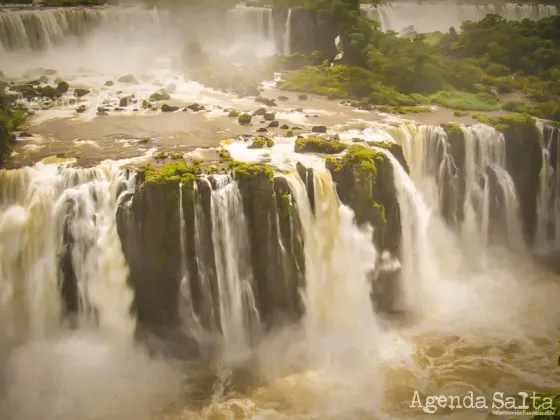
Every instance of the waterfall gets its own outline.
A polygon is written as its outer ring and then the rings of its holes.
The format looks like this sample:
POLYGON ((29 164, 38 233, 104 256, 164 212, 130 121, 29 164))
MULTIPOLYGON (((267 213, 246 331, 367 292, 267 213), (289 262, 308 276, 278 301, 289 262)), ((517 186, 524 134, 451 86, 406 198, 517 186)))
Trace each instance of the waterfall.
POLYGON ((253 50, 257 46, 264 48, 262 49, 268 50, 275 45, 274 24, 274 19, 271 7, 259 7, 253 6, 237 5, 236 7, 228 10, 226 24, 231 38, 231 42, 242 45, 250 45, 253 50))
POLYGON ((242 197, 237 184, 230 175, 214 175, 216 185, 211 194, 212 242, 214 247, 217 283, 218 287, 220 320, 224 341, 224 351, 227 357, 236 358, 245 354, 251 345, 252 334, 256 334, 260 329, 260 320, 252 289, 253 283, 247 225, 243 211, 242 197))
POLYGON ((111 7, 109 8, 55 8, 32 10, 0 11, 0 43, 5 51, 40 50, 47 49, 71 39, 82 38, 96 29, 112 33, 117 38, 124 36, 143 36, 148 37, 160 32, 162 28, 159 11, 131 7, 125 8, 111 7))
POLYGON ((560 130, 554 127, 546 127, 540 120, 537 123, 541 134, 540 138, 542 150, 542 166, 539 175, 539 189, 537 199, 537 223, 535 241, 535 246, 538 251, 546 252, 551 250, 560 251, 560 141, 560 130))
POLYGON ((297 173, 288 173, 287 178, 297 206, 304 237, 305 269, 306 286, 303 292, 303 299, 305 307, 304 324, 305 331, 310 344, 316 346, 316 357, 334 357, 339 347, 348 349, 348 343, 360 340, 371 343, 377 334, 375 318, 370 298, 371 286, 371 277, 375 268, 376 252, 371 240, 371 227, 361 229, 355 224, 353 211, 339 202, 331 176, 324 166, 324 161, 312 169, 316 207, 313 215, 305 185, 297 173))
POLYGON ((447 32, 451 26, 459 29, 461 23, 468 20, 473 21, 478 21, 482 19, 488 14, 497 14, 508 20, 521 20, 525 19, 538 20, 558 14, 556 6, 550 5, 523 4, 507 3, 501 6, 496 6, 492 4, 485 5, 469 4, 464 4, 442 1, 408 2, 395 2, 377 5, 365 4, 361 5, 362 14, 370 19, 379 21, 383 31, 392 30, 400 33, 411 25, 417 33, 424 33, 438 31, 447 32), (441 17, 434 22, 433 16, 441 17))
POLYGON ((519 205, 513 180, 506 170, 505 142, 503 135, 491 127, 479 123, 469 127, 460 126, 464 140, 464 152, 462 156, 458 150, 453 157, 450 141, 443 127, 406 124, 397 127, 388 127, 389 132, 397 143, 401 144, 405 158, 410 166, 411 176, 427 203, 445 218, 449 224, 456 226, 462 233, 465 246, 470 247, 474 258, 490 245, 490 233, 502 236, 502 240, 512 248, 523 249, 522 229, 519 214, 519 205), (455 159, 464 160, 463 164, 455 159))
POLYGON ((134 177, 127 178, 127 173, 108 163, 90 169, 78 169, 61 165, 40 163, 33 167, 0 172, 0 288, 0 320, 2 332, 9 339, 43 338, 59 328, 59 319, 64 306, 76 315, 78 325, 84 327, 95 325, 102 331, 108 332, 123 340, 131 339, 136 324, 130 313, 132 294, 127 285, 128 269, 123 255, 115 221, 115 214, 119 197, 134 186, 134 177), (61 301, 59 289, 61 287, 65 302, 61 301))
POLYGON ((291 7, 288 11, 286 20, 285 24, 283 40, 283 55, 290 55, 291 51, 291 47, 292 19, 292 10, 291 7))

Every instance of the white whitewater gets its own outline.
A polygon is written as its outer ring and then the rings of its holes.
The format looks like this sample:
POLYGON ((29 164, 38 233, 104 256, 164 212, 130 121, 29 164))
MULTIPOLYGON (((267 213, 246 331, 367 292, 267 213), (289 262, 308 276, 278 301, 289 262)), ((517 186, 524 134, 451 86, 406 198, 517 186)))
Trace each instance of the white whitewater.
POLYGON ((288 56, 291 52, 291 43, 292 21, 292 11, 291 7, 288 11, 287 15, 284 29, 283 42, 283 54, 288 56))
POLYGON ((537 223, 535 241, 536 250, 541 252, 556 251, 560 251, 560 130, 548 126, 546 130, 542 121, 536 121, 541 134, 540 138, 542 150, 542 165, 539 177, 539 188, 537 200, 537 223), (554 159, 553 151, 556 155, 556 159, 554 159))
POLYGON ((134 178, 127 180, 126 174, 111 163, 105 163, 92 169, 77 169, 61 165, 40 163, 35 166, 17 170, 0 172, 0 324, 7 339, 19 341, 31 338, 43 338, 58 330, 61 305, 59 294, 59 259, 63 249, 64 228, 72 239, 71 260, 78 287, 79 325, 85 327, 94 326, 123 340, 131 340, 136 323, 130 313, 132 293, 126 282, 128 271, 116 228, 115 215, 119 195, 134 186, 134 178))
POLYGON ((239 5, 227 11, 226 20, 226 24, 229 35, 233 41, 243 47, 254 49, 256 46, 260 50, 268 52, 275 50, 275 37, 274 22, 272 8, 268 7, 260 7, 252 6, 239 5))
MULTIPOLYGON (((461 205, 464 213, 464 219, 460 226, 465 247, 470 248, 473 258, 478 258, 490 244, 490 232, 498 232, 505 243, 514 249, 523 249, 522 229, 519 214, 519 205, 514 184, 505 167, 505 143, 503 135, 493 128, 482 124, 477 124, 469 127, 460 126, 465 138, 465 170, 466 188, 464 201, 461 205), (501 205, 499 209, 501 222, 499 226, 490 221, 490 206, 498 192, 501 205), (495 179, 498 191, 490 191, 491 179, 495 179)), ((405 158, 409 165, 411 177, 429 206, 440 213, 442 209, 445 179, 453 179, 456 168, 446 134, 442 127, 408 124, 402 124, 397 127, 386 127, 394 140, 402 146, 405 158)), ((454 188, 458 188, 458 181, 454 180, 454 188)))
POLYGON ((6 51, 42 50, 51 48, 64 42, 80 39, 95 30, 111 33, 117 38, 124 36, 152 36, 161 32, 160 13, 155 9, 147 9, 132 7, 123 8, 115 7, 108 8, 53 8, 33 10, 0 11, 0 43, 6 51))
POLYGON ((228 175, 215 175, 216 186, 211 195, 212 240, 214 248, 217 282, 218 286, 221 327, 224 340, 224 351, 226 359, 236 359, 246 355, 250 347, 252 334, 258 334, 260 327, 260 321, 253 294, 252 287, 253 282, 248 234, 248 230, 243 211, 242 198, 237 183, 228 175))
POLYGON ((478 21, 482 19, 488 14, 497 14, 508 20, 521 20, 526 19, 537 20, 558 14, 556 6, 550 5, 521 4, 507 3, 500 5, 489 4, 485 5, 469 4, 441 1, 416 2, 412 1, 404 1, 400 2, 394 2, 378 5, 365 4, 361 5, 362 13, 370 19, 379 21, 383 31, 391 30, 398 33, 412 26, 417 33, 424 33, 438 31, 447 32, 451 26, 458 29, 463 21, 478 21), (434 16, 439 17, 434 20, 434 16))

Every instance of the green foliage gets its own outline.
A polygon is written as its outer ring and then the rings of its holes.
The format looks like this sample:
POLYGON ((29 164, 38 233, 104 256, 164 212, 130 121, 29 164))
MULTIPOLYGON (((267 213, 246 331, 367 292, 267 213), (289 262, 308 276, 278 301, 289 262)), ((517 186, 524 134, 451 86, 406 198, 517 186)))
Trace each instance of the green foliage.
POLYGON ((14 137, 13 131, 18 130, 25 121, 25 110, 18 107, 5 100, 4 94, 0 93, 0 165, 4 163, 10 156, 12 152, 12 144, 14 137))
POLYGON ((231 161, 228 166, 235 176, 239 179, 250 177, 261 176, 265 176, 271 183, 274 178, 274 173, 272 168, 264 164, 260 163, 248 163, 236 161, 231 161))
POLYGON ((514 112, 518 112, 522 113, 527 112, 531 109, 531 107, 521 101, 508 101, 502 105, 502 109, 507 111, 514 112))
POLYGON ((460 110, 454 110, 453 115, 456 117, 463 117, 469 115, 469 112, 460 110))
POLYGON ((451 90, 445 90, 447 91, 442 91, 432 96, 432 100, 437 103, 448 108, 460 110, 489 111, 499 110, 499 103, 497 97, 486 93, 474 93, 451 90))
POLYGON ((340 153, 346 149, 346 145, 342 143, 338 140, 334 140, 326 139, 318 137, 300 137, 296 139, 295 146, 295 152, 300 153, 315 153, 332 154, 336 154, 340 153))
POLYGON ((151 165, 147 165, 144 169, 146 183, 158 184, 173 183, 181 183, 191 182, 197 179, 195 175, 200 169, 196 166, 187 164, 183 161, 176 161, 164 164, 160 169, 154 169, 151 165))

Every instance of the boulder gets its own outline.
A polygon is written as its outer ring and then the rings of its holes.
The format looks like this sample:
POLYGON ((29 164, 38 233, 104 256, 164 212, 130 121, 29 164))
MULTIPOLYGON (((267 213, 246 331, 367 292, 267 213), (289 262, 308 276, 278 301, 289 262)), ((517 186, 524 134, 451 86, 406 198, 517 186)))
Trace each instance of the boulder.
POLYGON ((117 82, 121 83, 130 84, 139 84, 137 80, 132 74, 128 74, 117 79, 117 82))
POLYGON ((175 106, 170 106, 166 104, 163 104, 161 107, 161 111, 164 112, 174 112, 179 110, 179 107, 175 106))
POLYGON ((313 126, 312 128, 312 132, 315 133, 325 133, 327 132, 327 128, 324 126, 313 126))
POLYGON ((270 123, 268 126, 270 128, 275 128, 279 127, 279 122, 276 120, 271 122, 270 123))

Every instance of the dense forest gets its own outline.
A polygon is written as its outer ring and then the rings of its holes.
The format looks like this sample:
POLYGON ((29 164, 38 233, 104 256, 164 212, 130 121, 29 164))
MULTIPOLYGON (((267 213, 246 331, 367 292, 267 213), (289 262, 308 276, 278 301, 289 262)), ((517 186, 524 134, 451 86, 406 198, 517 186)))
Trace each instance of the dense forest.
POLYGON ((354 98, 362 100, 363 106, 373 105, 410 106, 432 102, 458 110, 492 111, 502 108, 509 111, 526 112, 538 117, 560 121, 560 106, 557 101, 560 94, 560 15, 538 21, 508 21, 496 15, 490 15, 478 22, 465 22, 458 31, 451 27, 447 34, 437 33, 417 35, 411 38, 400 37, 395 33, 381 31, 378 24, 362 17, 351 5, 347 10, 344 18, 340 19, 341 47, 344 55, 339 64, 332 66, 327 62, 320 65, 308 66, 289 73, 284 88, 314 92, 337 98, 354 98), (498 95, 517 91, 523 93, 523 100, 500 103, 498 95))

